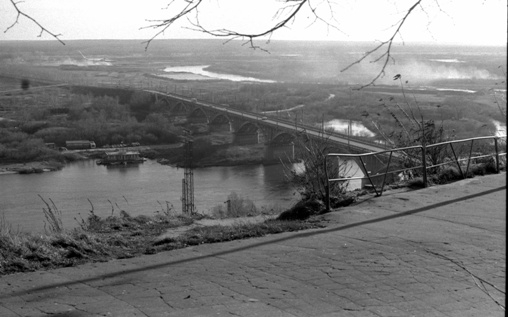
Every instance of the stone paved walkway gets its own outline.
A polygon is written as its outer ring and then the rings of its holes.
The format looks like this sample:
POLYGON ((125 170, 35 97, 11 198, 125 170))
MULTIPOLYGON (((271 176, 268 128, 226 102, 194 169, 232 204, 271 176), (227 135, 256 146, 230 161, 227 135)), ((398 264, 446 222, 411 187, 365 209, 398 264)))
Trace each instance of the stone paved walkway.
POLYGON ((506 183, 505 174, 468 179, 452 184, 409 192, 387 193, 382 197, 365 199, 361 204, 324 215, 329 222, 328 228, 218 244, 204 245, 130 259, 88 264, 76 267, 0 277, 0 316, 67 316, 71 317, 92 316, 385 316, 504 316, 506 268, 506 183))

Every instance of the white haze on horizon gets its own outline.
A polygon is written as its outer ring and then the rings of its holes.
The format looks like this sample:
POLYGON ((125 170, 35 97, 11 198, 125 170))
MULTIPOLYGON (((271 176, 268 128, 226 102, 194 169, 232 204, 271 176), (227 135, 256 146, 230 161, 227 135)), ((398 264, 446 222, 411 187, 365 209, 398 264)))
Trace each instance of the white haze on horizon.
MULTIPOLYGON (((398 74, 402 75, 402 80, 414 83, 425 83, 437 80, 449 79, 454 80, 502 80, 501 76, 492 73, 486 69, 473 66, 468 66, 464 63, 448 62, 445 63, 425 62, 413 60, 388 65, 385 70, 385 76, 378 79, 377 84, 383 84, 394 85, 393 77, 398 74)), ((365 63, 359 66, 363 74, 374 74, 380 71, 380 65, 365 63)))

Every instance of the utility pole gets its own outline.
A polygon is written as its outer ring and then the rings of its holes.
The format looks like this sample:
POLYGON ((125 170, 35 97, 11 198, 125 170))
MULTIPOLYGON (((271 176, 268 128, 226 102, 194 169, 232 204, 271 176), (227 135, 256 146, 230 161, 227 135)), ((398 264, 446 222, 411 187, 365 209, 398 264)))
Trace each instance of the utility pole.
POLYGON ((227 213, 225 214, 230 215, 231 215, 231 200, 228 199, 226 202, 223 202, 226 204, 227 208, 227 213))
MULTIPOLYGON (((182 210, 183 214, 191 215, 195 212, 194 199, 194 191, 193 168, 192 164, 193 158, 192 159, 193 141, 190 137, 185 139, 184 150, 185 159, 184 162, 184 177, 182 180, 182 198, 181 196, 182 204, 182 210)), ((189 136, 191 131, 186 131, 189 136)))
POLYGON ((350 147, 350 137, 352 133, 352 125, 351 127, 352 122, 350 118, 349 120, 348 125, 348 147, 350 147))
POLYGON ((324 112, 322 115, 322 122, 321 126, 322 136, 324 139, 324 112))

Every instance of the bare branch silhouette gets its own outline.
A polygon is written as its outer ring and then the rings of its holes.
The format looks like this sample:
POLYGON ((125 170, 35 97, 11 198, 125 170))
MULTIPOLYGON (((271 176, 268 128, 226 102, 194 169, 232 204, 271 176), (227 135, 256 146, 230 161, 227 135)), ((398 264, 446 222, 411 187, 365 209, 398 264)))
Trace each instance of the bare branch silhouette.
POLYGON ((401 29, 403 25, 415 8, 421 5, 422 0, 418 0, 411 6, 400 21, 394 25, 396 28, 391 37, 387 40, 380 42, 376 47, 371 50, 367 51, 363 56, 347 66, 340 71, 343 72, 348 70, 355 65, 360 63, 370 56, 382 49, 384 47, 386 48, 384 52, 377 58, 370 62, 375 63, 379 61, 384 59, 381 69, 375 77, 367 84, 363 85, 358 88, 354 88, 358 90, 374 84, 376 80, 385 75, 385 70, 387 66, 389 61, 394 59, 391 55, 391 50, 393 42, 396 36, 400 34, 401 29))
MULTIPOLYGON (((236 31, 231 29, 208 29, 200 23, 198 7, 202 4, 202 0, 184 0, 188 3, 182 10, 175 14, 170 18, 165 20, 151 21, 158 22, 144 28, 148 28, 161 29, 150 40, 146 41, 146 49, 150 44, 150 42, 165 31, 177 21, 185 17, 194 28, 189 28, 215 37, 226 39, 225 43, 237 39, 245 40, 244 45, 249 45, 251 48, 265 50, 255 44, 253 40, 269 36, 268 43, 272 34, 281 29, 287 27, 297 16, 301 12, 304 5, 307 5, 314 16, 314 22, 319 21, 325 23, 329 28, 331 27, 342 32, 333 22, 338 23, 334 16, 333 7, 329 0, 325 1, 332 17, 328 20, 324 20, 317 11, 319 5, 315 5, 309 0, 283 0, 287 5, 277 11, 274 17, 274 23, 270 26, 262 31, 253 33, 236 31), (195 14, 194 22, 187 17, 192 13, 195 14)), ((371 50, 367 51, 363 56, 340 71, 342 72, 346 71, 355 65, 364 61, 367 57, 372 56, 376 53, 382 53, 379 57, 375 58, 371 63, 382 62, 381 68, 375 77, 368 83, 356 89, 361 89, 368 86, 374 85, 377 80, 384 76, 386 68, 390 60, 394 60, 392 56, 392 45, 396 37, 401 35, 401 30, 404 24, 411 14, 417 7, 421 7, 422 0, 417 0, 412 5, 398 22, 393 25, 395 29, 390 38, 381 42, 371 50)), ((176 1, 172 0, 168 7, 176 1)))
MULTIPOLYGON (((202 0, 170 0, 165 8, 169 10, 180 4, 182 7, 171 13, 169 18, 160 20, 146 20, 151 24, 139 29, 152 29, 157 32, 149 39, 142 43, 146 44, 145 49, 148 49, 151 42, 177 23, 182 20, 186 20, 191 26, 186 28, 219 38, 224 38, 226 43, 236 39, 245 40, 244 44, 254 49, 258 49, 269 52, 256 44, 254 40, 268 37, 267 43, 269 43, 272 35, 279 30, 288 27, 301 13, 306 4, 314 18, 311 24, 317 21, 324 23, 328 27, 342 32, 338 26, 338 22, 334 16, 332 0, 324 0, 316 4, 309 0, 280 0, 284 5, 276 11, 272 19, 273 23, 259 32, 244 32, 226 28, 208 29, 200 23, 200 9, 205 1, 202 0), (319 14, 318 9, 320 5, 326 5, 331 17, 325 19, 319 14)), ((390 61, 394 61, 392 54, 392 46, 397 36, 401 36, 401 29, 414 10, 419 7, 425 12, 421 4, 424 0, 413 0, 414 2, 407 10, 399 21, 393 25, 394 31, 387 40, 380 41, 378 45, 340 71, 347 71, 355 65, 362 63, 369 57, 379 53, 370 63, 381 63, 380 70, 370 82, 356 89, 361 89, 368 86, 374 85, 377 80, 385 75, 385 71, 390 61)), ((28 14, 21 10, 18 5, 21 1, 10 0, 17 13, 16 21, 7 28, 6 32, 16 25, 21 16, 25 17, 37 25, 41 30, 40 36, 45 32, 57 39, 60 43, 65 44, 59 37, 60 35, 51 32, 28 14)), ((437 4, 439 0, 434 0, 437 4)))
POLYGON ((38 26, 40 28, 40 32, 38 36, 39 37, 41 37, 44 32, 55 38, 57 40, 63 45, 65 45, 65 43, 59 38, 62 34, 56 34, 50 31, 42 25, 35 19, 28 14, 21 10, 18 5, 24 1, 20 1, 10 0, 11 3, 15 9, 17 13, 15 21, 8 27, 5 29, 4 33, 8 32, 11 29, 17 24, 19 23, 19 19, 20 17, 24 17, 28 19, 38 26))

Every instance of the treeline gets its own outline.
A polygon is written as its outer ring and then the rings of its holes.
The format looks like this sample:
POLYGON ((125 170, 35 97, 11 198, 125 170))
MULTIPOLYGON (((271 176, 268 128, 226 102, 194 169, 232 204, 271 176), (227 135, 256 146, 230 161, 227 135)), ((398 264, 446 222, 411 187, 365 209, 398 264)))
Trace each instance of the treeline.
POLYGON ((466 138, 481 135, 494 135, 496 130, 493 120, 505 122, 505 116, 495 104, 493 96, 489 106, 489 98, 482 93, 470 94, 452 92, 421 91, 422 93, 411 91, 405 86, 405 95, 402 88, 387 86, 382 92, 368 89, 356 91, 347 86, 327 85, 269 84, 252 84, 241 86, 230 94, 222 93, 220 102, 229 103, 231 107, 253 111, 268 111, 289 109, 299 105, 305 105, 296 111, 279 114, 293 121, 298 112, 298 120, 310 124, 320 124, 322 120, 326 121, 337 119, 358 121, 375 133, 379 134, 378 128, 382 128, 385 133, 397 132, 400 128, 395 119, 403 121, 407 119, 406 114, 425 121, 430 120, 444 126, 446 133, 457 138, 466 138))
POLYGON ((179 142, 179 129, 173 125, 165 114, 150 109, 152 101, 144 94, 137 93, 131 94, 127 104, 121 104, 119 96, 105 96, 83 95, 73 93, 58 104, 59 111, 54 111, 56 107, 47 107, 43 106, 24 108, 19 121, 0 120, 0 161, 26 161, 52 159, 61 160, 65 159, 58 151, 48 148, 45 143, 54 143, 57 147, 64 147, 67 140, 87 140, 94 141, 98 147, 110 144, 130 143, 137 142, 144 144, 165 144, 179 142))

